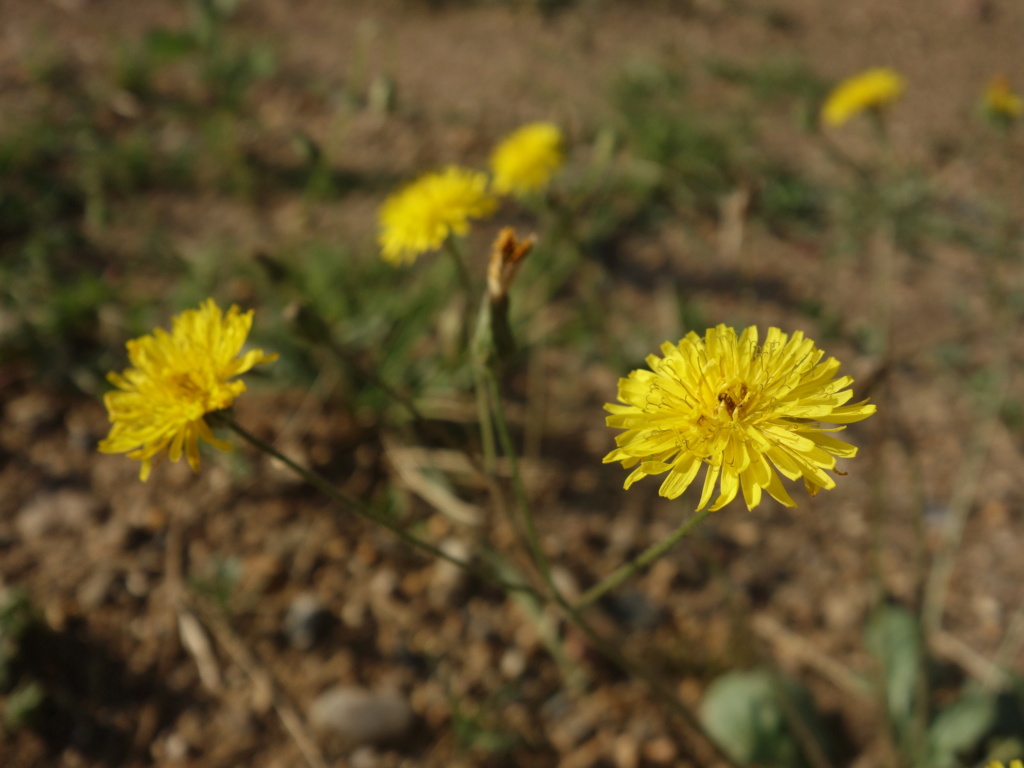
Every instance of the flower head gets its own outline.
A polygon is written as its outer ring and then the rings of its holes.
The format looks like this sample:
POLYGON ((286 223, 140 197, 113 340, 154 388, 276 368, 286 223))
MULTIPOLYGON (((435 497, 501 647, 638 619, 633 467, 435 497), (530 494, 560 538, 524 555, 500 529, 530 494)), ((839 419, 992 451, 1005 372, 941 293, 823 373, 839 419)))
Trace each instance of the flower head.
POLYGON ((493 171, 493 188, 497 193, 519 197, 542 190, 549 182, 552 176, 564 163, 562 132, 555 124, 540 122, 523 126, 506 137, 496 148, 490 158, 493 171))
MULTIPOLYGON (((1009 768, 1024 768, 1024 763, 1021 759, 1012 760, 1009 764, 1009 768)), ((985 768, 1008 768, 1002 762, 998 761, 991 761, 985 768)))
POLYGON ((777 473, 795 481, 802 476, 810 494, 836 485, 826 470, 834 470, 837 457, 853 457, 857 448, 828 435, 845 427, 825 427, 820 423, 845 424, 860 421, 875 412, 875 406, 865 401, 846 406, 852 396, 850 376, 833 379, 841 364, 831 357, 821 363, 824 353, 798 331, 791 336, 770 327, 763 345, 759 346, 757 327, 748 327, 738 338, 735 330, 720 324, 702 338, 692 331, 676 345, 668 341, 660 347, 664 357, 650 355, 646 360, 650 370, 636 370, 619 382, 618 398, 622 404, 606 404, 608 426, 626 430, 616 437, 617 448, 604 457, 604 462, 620 461, 626 468, 637 466, 625 481, 626 489, 644 476, 668 473, 659 494, 675 499, 693 482, 702 465, 708 466, 698 509, 706 507, 717 483, 720 491, 711 508, 715 511, 734 499, 740 489, 749 510, 760 502, 763 489, 784 505, 794 506, 777 473))
POLYGON ((1008 125, 1024 113, 1024 100, 1014 92, 1008 79, 1004 76, 996 76, 989 81, 984 92, 982 107, 986 116, 994 122, 1003 125, 1008 125))
POLYGON ((843 81, 830 92, 822 108, 821 119, 824 124, 831 126, 841 125, 857 114, 870 110, 878 111, 898 99, 905 89, 905 80, 890 68, 874 68, 843 81))
POLYGON ((438 250, 450 235, 463 235, 468 232, 470 220, 489 216, 497 206, 497 199, 487 191, 487 175, 481 172, 451 166, 441 171, 425 175, 388 197, 380 208, 379 215, 381 255, 385 260, 395 264, 410 263, 421 253, 438 250))
POLYGON ((198 310, 187 310, 173 318, 171 334, 158 327, 152 334, 126 342, 131 366, 120 374, 110 373, 107 378, 117 389, 106 394, 104 401, 112 425, 108 437, 99 443, 99 451, 106 453, 126 453, 128 457, 142 462, 140 477, 144 482, 150 474, 153 461, 166 451, 171 461, 178 461, 184 451, 191 469, 198 471, 200 437, 221 450, 230 450, 230 443, 215 438, 203 417, 208 413, 226 408, 247 388, 243 382, 229 380, 258 364, 272 362, 278 355, 255 350, 240 354, 252 323, 252 311, 243 313, 233 305, 225 315, 212 299, 207 299, 198 310))

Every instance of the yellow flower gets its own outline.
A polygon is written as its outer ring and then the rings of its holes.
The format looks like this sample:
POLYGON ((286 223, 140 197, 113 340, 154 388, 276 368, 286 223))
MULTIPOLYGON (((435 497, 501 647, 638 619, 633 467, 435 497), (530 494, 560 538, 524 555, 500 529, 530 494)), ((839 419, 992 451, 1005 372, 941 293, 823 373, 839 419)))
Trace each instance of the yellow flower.
POLYGON ((798 331, 791 336, 770 327, 763 345, 759 346, 757 327, 748 327, 738 338, 735 330, 722 325, 707 331, 704 340, 692 331, 676 345, 668 341, 660 347, 664 357, 649 355, 646 361, 651 370, 636 370, 619 382, 618 400, 625 405, 606 404, 608 426, 627 430, 616 437, 617 448, 604 457, 604 463, 619 461, 627 468, 640 464, 625 480, 625 489, 646 475, 669 474, 660 487, 660 495, 675 499, 692 483, 702 465, 708 465, 698 511, 707 505, 717 482, 721 489, 711 509, 716 511, 742 493, 749 510, 760 503, 762 489, 786 506, 795 506, 776 472, 794 481, 802 476, 811 495, 836 484, 825 470, 834 470, 837 457, 853 457, 858 449, 827 434, 845 427, 823 427, 821 423, 844 424, 860 421, 877 410, 866 401, 845 406, 852 396, 850 376, 833 379, 841 364, 832 357, 820 363, 824 353, 798 331))
POLYGON ((463 235, 468 232, 470 219, 487 217, 497 208, 497 199, 487 191, 487 175, 480 172, 451 166, 441 171, 425 175, 388 197, 380 208, 379 215, 381 256, 387 261, 397 265, 407 262, 411 263, 421 253, 439 249, 450 235, 463 235))
POLYGON ((1024 100, 1013 91, 1009 81, 1005 76, 996 76, 990 80, 985 90, 983 98, 983 108, 987 116, 994 120, 1006 123, 1012 122, 1024 112, 1024 100))
POLYGON ((893 70, 886 68, 874 68, 843 81, 831 91, 822 108, 821 119, 824 124, 831 126, 841 125, 855 115, 868 110, 880 110, 900 97, 905 89, 905 80, 893 70))
POLYGON ((110 373, 107 378, 117 389, 106 394, 104 400, 112 426, 108 437, 98 445, 103 453, 126 453, 128 457, 142 462, 140 477, 144 482, 150 474, 153 461, 166 451, 171 461, 178 461, 184 452, 192 469, 198 471, 200 437, 220 450, 230 450, 230 443, 215 438, 203 417, 208 413, 229 407, 235 398, 247 389, 243 382, 229 380, 258 364, 272 362, 278 355, 255 350, 240 354, 252 323, 252 311, 241 313, 237 306, 231 306, 226 316, 212 299, 207 299, 198 310, 187 310, 173 318, 171 334, 158 327, 152 334, 126 342, 131 366, 120 374, 110 373))
POLYGON ((505 138, 494 151, 490 159, 494 175, 493 188, 497 193, 519 197, 542 190, 549 182, 552 176, 564 164, 563 141, 560 129, 555 124, 539 122, 523 126, 505 138))
MULTIPOLYGON (((1015 760, 1012 760, 1009 765, 1009 768, 1024 768, 1024 762, 1019 759, 1015 760)), ((996 761, 991 761, 985 768, 1006 768, 1003 762, 996 761)))

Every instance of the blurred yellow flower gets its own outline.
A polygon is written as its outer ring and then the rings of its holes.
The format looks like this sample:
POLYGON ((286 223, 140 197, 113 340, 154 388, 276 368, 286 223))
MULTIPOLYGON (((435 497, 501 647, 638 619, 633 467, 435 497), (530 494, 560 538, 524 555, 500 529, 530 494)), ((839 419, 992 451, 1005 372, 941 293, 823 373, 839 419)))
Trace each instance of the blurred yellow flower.
POLYGON ((379 242, 383 259, 394 264, 411 263, 421 253, 440 249, 449 236, 467 234, 470 220, 489 216, 497 206, 497 199, 487 191, 488 179, 485 173, 451 166, 439 172, 427 174, 394 193, 385 200, 379 211, 379 242))
POLYGON ((626 431, 616 437, 617 448, 604 457, 604 463, 619 461, 626 468, 637 466, 625 481, 625 489, 646 475, 669 474, 660 487, 660 495, 676 499, 693 482, 703 464, 707 468, 698 511, 708 505, 717 482, 721 489, 710 510, 717 510, 735 498, 740 489, 749 510, 759 504, 763 489, 784 505, 795 506, 776 472, 794 481, 802 476, 810 494, 836 485, 826 470, 834 470, 837 457, 853 457, 858 449, 827 434, 845 428, 823 426, 821 422, 843 424, 861 421, 877 409, 866 401, 845 406, 852 396, 850 376, 833 379, 841 364, 831 357, 821 363, 824 353, 798 331, 791 336, 770 327, 763 345, 759 346, 757 327, 748 327, 738 338, 735 330, 720 324, 701 337, 692 331, 676 345, 666 341, 660 348, 664 357, 649 355, 646 361, 651 370, 640 369, 619 380, 618 398, 622 404, 606 404, 608 426, 626 431))
POLYGON ((990 119, 1001 122, 1008 123, 1019 117, 1024 111, 1024 100, 1014 92, 1008 78, 1004 76, 995 76, 989 82, 986 87, 983 98, 983 110, 990 119))
POLYGON ((552 123, 537 122, 523 126, 509 135, 496 147, 491 157, 491 166, 493 170, 493 188, 497 193, 519 197, 543 190, 548 184, 552 176, 564 164, 563 139, 560 129, 552 123))
MULTIPOLYGON (((1019 759, 1010 761, 1009 768, 1024 768, 1024 762, 1019 759)), ((996 761, 991 761, 985 768, 1006 768, 1003 762, 996 761)))
POLYGON ((155 461, 166 451, 171 461, 178 461, 184 452, 192 469, 198 471, 200 437, 220 450, 230 450, 232 444, 215 438, 203 417, 208 413, 229 407, 235 398, 247 389, 242 381, 228 381, 258 364, 272 362, 278 355, 255 350, 240 354, 252 324, 252 311, 241 313, 237 306, 232 306, 225 315, 212 299, 207 299, 198 310, 187 310, 173 318, 171 334, 158 327, 152 334, 126 342, 131 366, 120 374, 110 373, 107 378, 117 389, 106 394, 104 401, 112 425, 108 437, 99 443, 99 451, 106 453, 126 453, 128 457, 142 462, 140 477, 145 482, 155 461))
POLYGON ((831 126, 841 125, 855 115, 870 110, 880 110, 900 97, 905 89, 905 80, 890 68, 874 68, 843 81, 831 91, 822 108, 821 119, 824 124, 831 126))

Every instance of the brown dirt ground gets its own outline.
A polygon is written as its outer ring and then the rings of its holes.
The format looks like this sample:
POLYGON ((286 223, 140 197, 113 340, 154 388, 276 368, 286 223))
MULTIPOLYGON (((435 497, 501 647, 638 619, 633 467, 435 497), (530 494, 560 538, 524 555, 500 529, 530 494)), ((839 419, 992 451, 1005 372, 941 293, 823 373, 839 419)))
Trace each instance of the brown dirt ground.
MULTIPOLYGON (((0 388, 0 586, 26 586, 51 631, 41 667, 67 696, 45 729, 0 740, 2 766, 293 766, 304 758, 271 699, 304 712, 319 692, 337 683, 396 687, 414 707, 419 725, 401 745, 351 754, 319 742, 329 764, 360 766, 610 766, 706 765, 706 752, 651 702, 642 685, 622 678, 567 629, 569 651, 592 675, 587 690, 565 692, 557 669, 519 610, 494 590, 461 580, 296 485, 284 470, 242 450, 262 470, 239 482, 227 462, 210 462, 198 476, 182 465, 163 465, 148 484, 137 483, 135 463, 94 451, 107 426, 101 404, 41 390, 21 381, 0 388), (205 653, 183 643, 181 580, 207 580, 226 559, 236 563, 241 577, 227 627, 211 619, 213 651, 205 653), (294 596, 312 590, 339 621, 313 651, 292 650, 282 637, 283 616, 294 596), (455 701, 481 707, 484 726, 520 739, 504 757, 466 748, 454 735, 455 701), (218 670, 218 681, 203 677, 199 656, 218 670)), ((606 83, 627 60, 644 55, 695 66, 712 54, 756 63, 771 54, 796 53, 829 79, 880 63, 895 66, 913 83, 892 124, 896 152, 930 164, 935 144, 966 134, 980 83, 998 71, 1024 83, 1024 6, 1014 2, 883 0, 847 3, 777 0, 787 24, 765 24, 763 2, 589 3, 546 19, 529 7, 447 5, 434 11, 425 3, 250 0, 237 23, 255 38, 272 38, 286 76, 260 94, 260 116, 269 153, 298 126, 330 148, 338 165, 405 176, 436 163, 482 161, 495 137, 527 119, 553 119, 583 137, 607 115, 606 83), (339 138, 330 106, 279 84, 289 79, 343 85, 360 35, 375 35, 369 70, 387 72, 416 111, 392 118, 357 114, 339 138)), ((955 488, 973 418, 960 381, 928 362, 934 345, 951 338, 966 342, 981 363, 1003 342, 983 296, 986 266, 974 255, 946 245, 925 264, 895 253, 894 359, 879 405, 890 417, 849 430, 863 452, 837 490, 787 510, 765 505, 751 514, 732 507, 623 590, 652 615, 596 618, 630 637, 626 648, 662 671, 685 700, 696 704, 713 671, 750 663, 765 652, 807 684, 847 736, 844 765, 882 765, 875 707, 845 690, 825 657, 862 672, 870 668, 861 643, 864 614, 872 599, 869 556, 875 510, 884 508, 882 573, 888 594, 913 605, 919 588, 914 531, 919 476, 930 507, 940 512, 955 488)), ((620 472, 599 464, 611 441, 600 411, 621 371, 552 354, 541 359, 550 389, 543 449, 526 465, 544 539, 570 586, 584 587, 674 527, 681 506, 658 499, 653 485, 622 494, 620 472)), ((609 311, 648 319, 656 345, 671 324, 659 313, 680 281, 709 316, 804 328, 799 298, 825 300, 852 328, 867 323, 877 304, 860 264, 826 261, 813 245, 784 242, 752 226, 745 234, 739 268, 753 289, 740 295, 724 287, 713 254, 716 233, 664 232, 625 243, 617 260, 623 282, 609 311), (633 261, 673 281, 655 292, 628 279, 633 261)), ((998 425, 967 531, 945 622, 956 663, 992 657, 1024 592, 1021 437, 998 425)), ((67 51, 86 69, 104 61, 110 42, 184 19, 180 3, 119 0, 1 0, 0 77, 5 105, 33 97, 22 67, 38 45, 67 51)), ((128 204, 109 240, 112 248, 131 250, 135 217, 163 218, 182 252, 228 238, 243 252, 288 242, 300 229, 368 243, 377 196, 352 194, 341 207, 297 214, 285 199, 233 207, 193 198, 149 197, 128 204)), ((392 470, 381 441, 342 401, 256 393, 238 403, 239 420, 278 445, 329 473, 352 494, 380 488, 392 470)), ((943 183, 962 197, 984 189, 1006 158, 979 146, 972 161, 941 168, 943 183)), ((412 496, 432 538, 458 543, 465 532, 412 496)), ((860 381, 879 367, 838 342, 834 352, 860 381)), ((798 158, 813 154, 783 127, 769 128, 777 143, 798 158)), ((728 97, 711 81, 697 81, 700 104, 728 97)), ((840 139, 854 152, 868 139, 854 128, 840 139)), ((467 478, 460 490, 468 499, 486 498, 467 478)))

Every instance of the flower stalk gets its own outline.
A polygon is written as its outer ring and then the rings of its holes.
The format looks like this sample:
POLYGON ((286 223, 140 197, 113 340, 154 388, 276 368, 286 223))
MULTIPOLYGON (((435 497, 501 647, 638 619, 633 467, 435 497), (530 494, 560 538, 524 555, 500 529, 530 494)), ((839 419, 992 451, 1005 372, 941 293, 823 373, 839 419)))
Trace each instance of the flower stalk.
POLYGON ((508 581, 471 563, 451 555, 438 547, 415 536, 391 521, 376 514, 357 499, 343 492, 317 473, 304 467, 280 452, 270 444, 244 429, 226 411, 215 414, 218 422, 264 453, 278 460, 312 486, 340 505, 349 509, 364 518, 387 529, 412 546, 450 563, 511 593, 525 593, 537 596, 537 592, 527 584, 508 581))
POLYGON ((710 514, 710 510, 706 508, 697 512, 680 525, 665 539, 651 546, 640 555, 617 569, 583 594, 574 605, 575 609, 581 611, 592 605, 633 575, 649 566, 694 530, 710 514))

